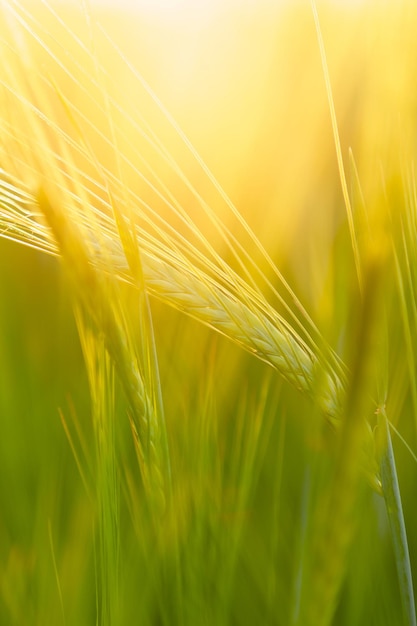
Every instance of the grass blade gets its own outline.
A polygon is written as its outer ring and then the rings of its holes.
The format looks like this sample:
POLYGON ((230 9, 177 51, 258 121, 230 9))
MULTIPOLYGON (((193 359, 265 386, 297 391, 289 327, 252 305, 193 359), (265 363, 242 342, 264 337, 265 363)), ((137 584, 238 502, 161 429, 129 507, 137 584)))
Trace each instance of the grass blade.
POLYGON ((385 445, 381 460, 381 476, 383 492, 390 525, 391 533, 397 568, 400 592, 404 616, 404 623, 408 626, 416 626, 417 624, 414 595, 410 557, 400 491, 388 419, 384 407, 379 410, 379 424, 385 440, 385 445))

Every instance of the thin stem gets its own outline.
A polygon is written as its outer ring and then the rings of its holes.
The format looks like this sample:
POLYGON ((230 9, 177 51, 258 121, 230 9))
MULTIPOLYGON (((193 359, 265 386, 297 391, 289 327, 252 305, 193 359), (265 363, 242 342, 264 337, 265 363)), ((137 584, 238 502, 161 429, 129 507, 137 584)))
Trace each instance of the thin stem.
POLYGON ((388 419, 384 408, 380 408, 380 426, 383 430, 385 441, 384 451, 381 460, 381 478, 384 497, 389 520, 397 568, 401 599, 406 626, 417 626, 411 566, 403 511, 394 454, 392 444, 388 419))

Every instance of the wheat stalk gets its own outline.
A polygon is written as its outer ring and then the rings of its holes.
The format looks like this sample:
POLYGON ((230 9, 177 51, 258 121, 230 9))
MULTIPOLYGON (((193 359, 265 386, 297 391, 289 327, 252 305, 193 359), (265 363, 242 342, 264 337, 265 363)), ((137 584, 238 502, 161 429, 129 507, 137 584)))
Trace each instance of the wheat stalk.
POLYGON ((92 319, 97 332, 103 337, 107 350, 111 357, 125 393, 132 416, 132 423, 143 481, 149 496, 163 510, 169 487, 169 461, 164 454, 159 416, 155 412, 154 402, 146 385, 140 365, 136 359, 126 322, 115 306, 116 299, 111 298, 111 269, 107 267, 107 276, 100 273, 94 264, 83 234, 77 225, 69 222, 65 213, 59 206, 59 202, 52 202, 42 189, 38 195, 37 204, 55 238, 65 265, 70 276, 78 299, 87 315, 92 319))
MULTIPOLYGON (((250 256, 195 189, 155 134, 142 119, 142 127, 124 112, 103 87, 110 79, 94 53, 66 28, 85 64, 73 59, 79 75, 75 76, 62 61, 49 41, 50 33, 15 1, 3 11, 10 26, 10 44, 4 44, 4 76, 0 81, 4 89, 6 106, 1 121, 3 163, 9 173, 19 172, 17 180, 1 178, 1 235, 56 254, 61 247, 42 224, 42 210, 22 182, 32 177, 31 189, 36 188, 41 178, 57 197, 69 223, 82 226, 90 249, 94 251, 94 261, 107 271, 109 267, 122 278, 137 285, 139 278, 126 249, 124 222, 142 221, 145 227, 135 227, 140 253, 145 288, 150 293, 219 331, 277 369, 284 378, 315 400, 330 420, 336 421, 341 413, 344 380, 343 371, 330 349, 320 350, 325 343, 319 335, 318 346, 262 271, 251 263, 250 256), (243 277, 239 276, 216 251, 157 173, 153 171, 137 150, 134 155, 143 167, 139 167, 118 150, 117 139, 126 140, 125 133, 118 127, 116 114, 127 120, 135 137, 144 137, 161 162, 168 165, 212 222, 242 270, 243 277), (52 75, 40 73, 34 62, 30 47, 35 42, 47 54, 55 69, 66 75, 100 115, 104 114, 109 126, 108 134, 61 92, 52 75), (163 202, 181 221, 201 247, 194 245, 124 184, 124 171, 133 173, 148 185, 157 200, 163 202), (251 274, 251 269, 266 282, 292 317, 290 323, 269 304, 251 274), (116 166, 113 170, 102 163, 88 139, 91 133, 114 153, 116 166), (296 330, 297 323, 307 338, 309 346, 296 330), (66 124, 56 116, 59 109, 64 113, 66 124), (123 206, 123 215, 117 208, 123 206)), ((259 250, 259 244, 237 211, 226 198, 227 205, 259 250)), ((308 317, 278 271, 272 267, 301 314, 308 317)), ((225 196, 216 183, 221 199, 225 202, 225 196)), ((262 249, 266 262, 271 266, 272 262, 262 249)))
MULTIPOLYGON (((274 324, 260 308, 251 307, 202 271, 188 263, 179 269, 162 257, 161 251, 142 249, 142 260, 145 285, 150 294, 178 309, 218 331, 276 369, 282 376, 298 389, 318 401, 321 410, 334 423, 341 415, 343 385, 339 378, 329 373, 321 387, 321 395, 316 396, 321 365, 307 346, 286 329, 277 315, 274 324)), ((55 255, 67 253, 69 234, 56 243, 57 232, 72 232, 67 225, 64 229, 62 224, 53 226, 52 233, 38 220, 42 213, 37 198, 0 171, 0 235, 55 255)), ((111 254, 111 266, 120 279, 135 282, 129 272, 120 242, 114 237, 111 251, 97 249, 93 262, 105 268, 111 254)), ((94 284, 93 271, 84 252, 72 253, 80 271, 88 272, 88 276, 84 276, 82 282, 94 284)), ((81 238, 70 236, 72 242, 81 238)), ((90 233, 88 239, 93 240, 90 233)))
MULTIPOLYGON (((11 12, 20 29, 37 41, 60 71, 64 71, 100 115, 104 114, 110 127, 108 135, 61 93, 52 76, 40 75, 24 45, 12 34, 13 48, 9 65, 5 65, 4 86, 10 111, 2 120, 3 146, 3 163, 9 173, 19 173, 14 179, 0 176, 0 226, 2 235, 53 254, 62 253, 61 245, 42 222, 42 213, 31 189, 36 188, 40 177, 60 200, 60 208, 69 224, 80 225, 91 254, 87 257, 95 266, 137 286, 141 281, 130 261, 123 234, 126 221, 140 250, 143 285, 147 292, 218 331, 276 369, 286 380, 312 399, 333 425, 339 423, 345 394, 346 370, 323 340, 276 268, 275 273, 307 323, 300 322, 260 269, 253 265, 237 239, 214 214, 146 123, 139 126, 105 92, 101 78, 109 79, 95 55, 70 33, 86 63, 92 66, 91 73, 74 59, 81 78, 69 72, 55 52, 42 41, 42 28, 13 4, 11 12), (117 127, 116 114, 124 117, 135 137, 145 138, 162 163, 168 165, 216 227, 242 271, 240 277, 213 248, 166 185, 137 151, 133 153, 143 167, 139 167, 118 151, 117 138, 125 141, 123 130, 117 127), (200 246, 194 245, 124 184, 124 171, 133 173, 148 185, 158 202, 163 202, 182 222, 200 246), (291 323, 269 304, 251 273, 251 269, 270 287, 288 312, 291 323), (113 170, 102 163, 88 140, 90 133, 115 153, 116 166, 113 170), (57 119, 57 108, 64 112, 66 124, 57 119), (90 90, 82 81, 82 77, 89 79, 90 90), (22 181, 33 180, 29 188, 22 181), (311 327, 318 341, 307 331, 311 327), (123 206, 123 214, 114 208, 123 206), (297 324, 306 340, 296 330, 297 324)), ((232 206, 232 212, 248 234, 248 227, 232 206)), ((259 251, 259 243, 251 233, 250 238, 259 251)), ((264 259, 270 267, 272 262, 264 253, 264 259)))
MULTIPOLYGON (((291 333, 278 315, 269 315, 248 296, 240 299, 223 285, 188 262, 174 266, 174 260, 166 256, 162 247, 152 245, 138 234, 144 283, 149 294, 190 316, 220 333, 275 369, 284 378, 301 392, 311 398, 331 424, 337 427, 341 421, 345 389, 344 379, 328 369, 295 333, 291 333)), ((32 246, 53 255, 61 254, 52 232, 38 219, 41 214, 36 197, 10 177, 6 178, 4 171, 0 175, 0 224, 2 228, 1 236, 32 246)), ((86 229, 84 239, 93 243, 94 255, 89 262, 92 272, 91 262, 106 273, 113 273, 119 279, 137 286, 137 280, 131 274, 115 229, 112 236, 107 232, 93 235, 86 229), (105 247, 100 247, 96 241, 101 241, 105 247)), ((363 469, 375 490, 380 491, 380 484, 374 452, 374 442, 372 430, 367 426, 362 462, 363 469)), ((144 389, 130 372, 123 374, 126 388, 133 404, 137 403, 136 412, 141 415, 146 404, 136 390, 144 389)), ((127 363, 127 357, 119 358, 119 363, 127 363)), ((111 327, 115 325, 115 321, 107 322, 111 327)), ((123 350, 117 341, 117 350, 123 350)))

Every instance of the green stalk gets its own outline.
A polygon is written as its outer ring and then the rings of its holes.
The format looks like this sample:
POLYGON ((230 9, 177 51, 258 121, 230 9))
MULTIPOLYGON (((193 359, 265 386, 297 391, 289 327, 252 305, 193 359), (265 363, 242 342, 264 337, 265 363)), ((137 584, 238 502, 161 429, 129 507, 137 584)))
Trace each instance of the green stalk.
POLYGON ((368 391, 372 384, 375 364, 375 347, 378 334, 377 314, 379 307, 380 290, 382 271, 381 260, 370 258, 365 274, 363 294, 356 324, 353 328, 352 340, 353 352, 351 359, 351 378, 347 392, 343 419, 337 442, 338 448, 332 473, 318 501, 312 532, 311 555, 305 587, 305 596, 302 600, 297 626, 329 626, 333 623, 345 574, 349 548, 353 539, 358 520, 357 503, 358 493, 361 486, 361 473, 357 462, 365 444, 369 427, 365 416, 369 415, 372 404, 368 391))
POLYGON ((403 511, 395 460, 388 421, 385 410, 381 408, 379 413, 380 417, 380 424, 385 440, 384 451, 380 463, 382 486, 390 527, 394 550, 404 617, 404 625, 409 626, 417 626, 411 566, 403 511))

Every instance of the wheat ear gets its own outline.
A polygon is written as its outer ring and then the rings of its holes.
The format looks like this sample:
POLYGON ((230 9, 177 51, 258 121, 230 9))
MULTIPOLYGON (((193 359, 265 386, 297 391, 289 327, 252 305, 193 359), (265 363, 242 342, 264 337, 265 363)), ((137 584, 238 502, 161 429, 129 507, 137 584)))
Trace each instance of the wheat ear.
MULTIPOLYGON (((298 389, 318 401, 321 411, 333 422, 337 422, 341 414, 343 387, 341 380, 333 373, 326 373, 324 380, 319 381, 319 372, 323 371, 322 365, 308 347, 284 326, 278 316, 273 320, 253 303, 240 299, 232 292, 189 262, 178 270, 157 249, 142 249, 142 262, 145 286, 149 293, 221 333, 276 369, 282 376, 298 389), (319 395, 317 395, 317 382, 321 382, 319 395)), ((0 235, 45 251, 51 254, 77 257, 74 263, 82 277, 82 284, 91 283, 94 291, 98 289, 96 273, 92 265, 104 267, 111 261, 112 271, 116 272, 120 279, 136 282, 130 273, 119 240, 114 236, 111 251, 96 248, 94 258, 90 258, 83 248, 78 251, 80 236, 74 235, 74 223, 63 225, 63 211, 59 217, 48 202, 41 210, 38 200, 14 180, 0 172, 0 235), (45 211, 47 205, 48 222, 54 214, 54 224, 50 232, 38 219, 45 211), (69 246, 69 235, 61 235, 68 230, 74 243, 69 246)), ((128 387, 137 387, 129 373, 126 377, 128 387)), ((88 233, 84 240, 92 241, 92 234, 88 233)), ((113 322, 107 319, 102 322, 113 326, 113 322)), ((105 236, 100 236, 100 242, 106 242, 105 236)))
POLYGON ((109 289, 108 280, 97 271, 88 248, 85 244, 85 238, 77 225, 69 221, 64 210, 60 210, 59 203, 50 201, 48 195, 40 189, 37 203, 56 241, 66 267, 72 279, 79 301, 89 317, 93 320, 96 330, 103 335, 106 347, 114 363, 115 368, 124 390, 132 416, 132 422, 143 481, 150 497, 163 509, 167 494, 169 475, 165 453, 161 447, 161 428, 154 410, 154 406, 144 382, 139 365, 132 357, 131 345, 124 327, 124 320, 119 317, 113 305, 109 301, 109 289))

